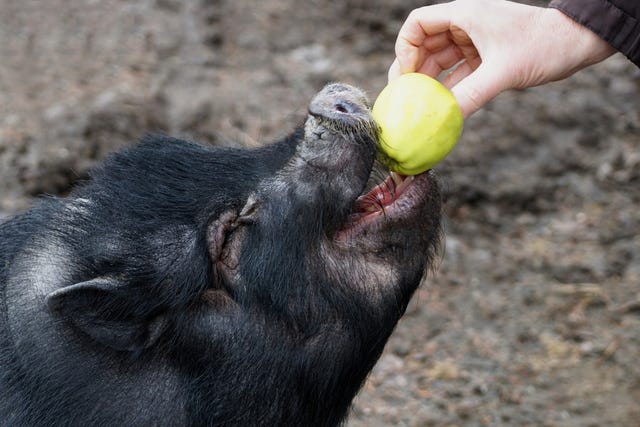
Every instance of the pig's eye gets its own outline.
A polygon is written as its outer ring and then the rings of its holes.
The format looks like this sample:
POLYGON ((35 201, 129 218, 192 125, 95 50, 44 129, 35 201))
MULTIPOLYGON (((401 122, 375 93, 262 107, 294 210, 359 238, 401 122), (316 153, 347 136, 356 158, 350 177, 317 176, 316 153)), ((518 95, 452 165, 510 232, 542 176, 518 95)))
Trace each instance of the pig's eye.
POLYGON ((210 288, 205 291, 202 295, 203 301, 210 307, 216 309, 227 309, 232 308, 236 306, 235 302, 228 291, 223 289, 216 289, 210 288))

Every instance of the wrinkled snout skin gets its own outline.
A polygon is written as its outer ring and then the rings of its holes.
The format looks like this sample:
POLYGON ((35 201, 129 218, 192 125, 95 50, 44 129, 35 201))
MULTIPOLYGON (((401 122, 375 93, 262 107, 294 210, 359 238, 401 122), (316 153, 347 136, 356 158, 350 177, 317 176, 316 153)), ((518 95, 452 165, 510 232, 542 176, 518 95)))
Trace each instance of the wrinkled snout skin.
POLYGON ((91 181, 75 189, 68 198, 45 198, 36 207, 0 225, 0 426, 334 426, 344 421, 352 401, 437 252, 440 229, 440 201, 436 181, 428 175, 417 177, 400 209, 372 221, 353 221, 356 199, 364 192, 375 164, 378 139, 367 98, 358 88, 334 83, 324 88, 311 102, 306 122, 285 138, 255 150, 208 147, 164 136, 148 137, 128 149, 111 155, 93 172, 91 181))

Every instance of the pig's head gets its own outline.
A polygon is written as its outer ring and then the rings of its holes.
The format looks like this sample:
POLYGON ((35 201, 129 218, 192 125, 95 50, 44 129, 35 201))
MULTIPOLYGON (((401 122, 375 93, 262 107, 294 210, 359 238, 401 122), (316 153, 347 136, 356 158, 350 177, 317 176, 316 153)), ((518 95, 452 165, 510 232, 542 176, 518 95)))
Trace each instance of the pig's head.
POLYGON ((278 171, 260 181, 241 209, 225 212, 209 226, 209 248, 218 280, 216 289, 221 300, 292 328, 301 335, 329 332, 332 336, 338 330, 358 334, 358 338, 379 342, 382 334, 388 333, 398 319, 435 253, 439 235, 440 203, 436 184, 429 173, 415 177, 405 177, 383 170, 375 160, 377 148, 377 128, 371 117, 368 101, 362 92, 350 86, 334 84, 326 87, 311 102, 308 117, 293 154, 278 171))
MULTIPOLYGON (((95 423, 111 419, 125 424, 210 425, 331 425, 339 423, 437 252, 440 230, 440 197, 431 172, 410 178, 387 172, 376 162, 377 132, 366 96, 356 88, 334 83, 324 88, 311 102, 306 124, 284 140, 259 150, 210 149, 166 138, 150 140, 112 157, 95 174, 95 180, 67 199, 51 201, 23 219, 33 230, 20 246, 6 275, 9 335, 13 338, 18 369, 36 406, 30 409, 51 421, 80 411, 53 409, 55 397, 66 393, 84 412, 80 420, 95 423), (110 399, 121 406, 100 407, 94 399, 110 399)), ((19 395, 20 383, 12 386, 19 395)))

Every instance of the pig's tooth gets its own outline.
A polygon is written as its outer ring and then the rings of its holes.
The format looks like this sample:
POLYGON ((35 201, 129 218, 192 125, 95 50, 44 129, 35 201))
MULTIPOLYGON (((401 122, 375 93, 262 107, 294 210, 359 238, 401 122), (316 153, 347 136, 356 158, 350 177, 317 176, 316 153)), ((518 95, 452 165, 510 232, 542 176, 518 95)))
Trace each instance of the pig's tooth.
POLYGON ((393 180, 396 185, 397 186, 401 184, 402 184, 403 180, 403 176, 402 178, 398 173, 391 171, 390 174, 393 180))
POLYGON ((413 181, 415 178, 415 176, 411 176, 405 176, 403 180, 399 186, 398 184, 397 191, 398 193, 402 193, 413 181))

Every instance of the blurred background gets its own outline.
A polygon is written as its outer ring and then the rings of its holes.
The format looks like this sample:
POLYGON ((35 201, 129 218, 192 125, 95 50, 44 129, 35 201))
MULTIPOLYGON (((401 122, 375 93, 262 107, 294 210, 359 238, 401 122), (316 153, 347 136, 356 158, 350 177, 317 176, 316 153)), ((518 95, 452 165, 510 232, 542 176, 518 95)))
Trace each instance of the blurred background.
MULTIPOLYGON (((562 82, 523 91, 506 93, 468 120, 461 143, 437 169, 445 188, 446 250, 439 267, 423 284, 354 406, 348 426, 637 426, 640 419, 640 114, 640 71, 619 54, 562 82)), ((216 145, 255 146, 284 135, 304 119, 309 100, 328 81, 343 81, 363 87, 373 100, 385 84, 397 32, 410 10, 430 2, 394 0, 348 0, 344 1, 246 0, 0 0, 0 219, 30 207, 41 194, 62 195, 108 152, 132 143, 146 133, 161 132, 216 145)))

